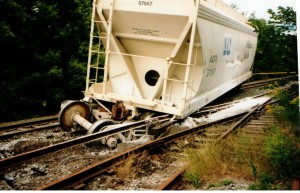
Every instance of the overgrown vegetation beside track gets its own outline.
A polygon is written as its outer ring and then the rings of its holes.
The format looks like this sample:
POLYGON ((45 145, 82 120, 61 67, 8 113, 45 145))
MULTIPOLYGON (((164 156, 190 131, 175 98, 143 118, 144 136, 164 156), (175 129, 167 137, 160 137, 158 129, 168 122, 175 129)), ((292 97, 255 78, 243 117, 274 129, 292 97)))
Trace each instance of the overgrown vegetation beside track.
POLYGON ((276 94, 276 98, 278 101, 278 105, 270 108, 270 111, 272 111, 280 121, 283 127, 291 127, 294 131, 295 132, 299 132, 300 127, 299 104, 299 95, 298 84, 292 84, 290 88, 286 91, 281 90, 280 88, 276 88, 274 91, 275 96, 276 94))
POLYGON ((203 148, 195 149, 191 149, 187 151, 188 156, 190 164, 189 169, 184 173, 185 178, 193 184, 197 188, 202 188, 201 185, 210 184, 223 178, 229 178, 238 179, 251 180, 257 176, 259 172, 268 166, 266 157, 261 153, 261 147, 252 144, 263 143, 257 139, 251 139, 237 140, 233 138, 230 138, 225 140, 220 143, 214 143, 206 144, 203 148))
POLYGON ((216 144, 206 144, 203 148, 191 149, 187 150, 188 158, 190 166, 184 175, 186 179, 190 181, 196 188, 202 188, 204 184, 208 184, 222 178, 229 178, 251 180, 254 182, 248 188, 252 190, 286 190, 291 189, 291 180, 300 178, 300 150, 299 95, 295 97, 295 93, 298 93, 298 84, 294 84, 287 90, 283 90, 276 87, 273 92, 276 96, 278 103, 267 107, 267 111, 272 112, 278 120, 278 124, 273 124, 270 129, 270 135, 264 138, 246 138, 244 141, 239 138, 232 137, 216 144))

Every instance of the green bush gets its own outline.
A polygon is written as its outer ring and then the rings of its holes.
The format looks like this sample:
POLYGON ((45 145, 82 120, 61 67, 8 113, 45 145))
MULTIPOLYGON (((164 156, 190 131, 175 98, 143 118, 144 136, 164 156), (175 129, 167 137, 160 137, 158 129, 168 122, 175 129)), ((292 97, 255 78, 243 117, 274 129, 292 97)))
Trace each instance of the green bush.
POLYGON ((278 189, 273 185, 275 180, 274 179, 272 175, 265 172, 264 172, 258 176, 259 178, 259 183, 252 184, 247 188, 250 190, 271 190, 278 189))
POLYGON ((299 86, 295 84, 291 86, 289 90, 284 90, 278 89, 275 91, 276 97, 275 97, 278 101, 279 105, 273 108, 273 112, 275 116, 279 119, 280 122, 285 123, 291 124, 292 128, 296 130, 299 130, 300 121, 299 106, 299 96, 295 97, 291 97, 293 93, 291 93, 297 91, 297 87, 299 86))
POLYGON ((265 150, 266 157, 269 158, 271 164, 275 171, 277 175, 277 177, 282 178, 292 177, 294 172, 297 170, 297 166, 296 162, 295 162, 299 153, 295 139, 293 137, 286 134, 280 132, 280 131, 277 127, 273 126, 272 129, 274 130, 274 134, 268 137, 266 141, 265 150))

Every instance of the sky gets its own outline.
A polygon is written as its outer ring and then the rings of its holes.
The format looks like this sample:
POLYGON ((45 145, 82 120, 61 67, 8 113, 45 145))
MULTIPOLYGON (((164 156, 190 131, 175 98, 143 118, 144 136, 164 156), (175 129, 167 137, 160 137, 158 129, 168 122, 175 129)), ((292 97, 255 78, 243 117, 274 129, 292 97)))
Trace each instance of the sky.
POLYGON ((287 7, 287 6, 292 7, 293 7, 293 9, 297 11, 296 8, 296 0, 224 0, 222 1, 226 3, 229 5, 234 4, 240 9, 237 10, 241 11, 246 12, 248 17, 249 15, 255 11, 255 14, 256 18, 263 18, 267 20, 271 19, 270 18, 270 16, 267 12, 268 9, 272 9, 273 11, 277 11, 278 6, 287 7))

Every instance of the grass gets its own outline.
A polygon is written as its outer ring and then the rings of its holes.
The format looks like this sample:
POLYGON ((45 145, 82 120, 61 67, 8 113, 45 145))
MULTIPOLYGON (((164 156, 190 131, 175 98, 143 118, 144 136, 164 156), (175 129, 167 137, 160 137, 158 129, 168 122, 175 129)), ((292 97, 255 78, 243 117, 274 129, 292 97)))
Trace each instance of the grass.
POLYGON ((157 170, 160 166, 151 156, 147 151, 143 151, 136 154, 132 154, 127 157, 127 158, 123 160, 118 163, 116 169, 115 167, 116 175, 116 176, 124 181, 128 179, 136 177, 140 177, 144 175, 149 175, 157 170))
MULTIPOLYGON (((264 139, 254 138, 245 140, 238 138, 230 138, 216 144, 207 144, 200 148, 190 148, 186 150, 190 167, 184 172, 184 177, 192 183, 196 188, 200 188, 203 183, 230 176, 232 178, 237 178, 255 181, 249 187, 250 190, 282 190, 291 188, 289 182, 299 177, 300 171, 300 137, 299 96, 295 97, 291 97, 290 93, 295 93, 299 85, 291 85, 290 89, 284 91, 281 89, 274 88, 274 93, 279 102, 278 106, 268 106, 267 110, 272 112, 277 118, 280 124, 274 125, 269 129, 274 133, 264 139)), ((223 183, 215 183, 210 186, 218 186, 223 183)))
POLYGON ((191 148, 187 150, 188 159, 190 166, 183 175, 188 180, 192 182, 192 184, 198 184, 197 188, 199 188, 199 185, 212 180, 216 180, 220 178, 225 178, 229 176, 236 178, 242 178, 247 180, 254 179, 253 170, 250 163, 252 163, 257 171, 260 171, 262 166, 266 165, 267 162, 265 156, 261 154, 261 147, 252 145, 256 143, 261 143, 261 139, 253 139, 249 140, 228 138, 220 143, 212 143, 204 145, 201 149, 193 149, 191 148))
MULTIPOLYGON (((216 181, 221 178, 228 179, 228 178, 237 179, 252 180, 254 183, 248 188, 251 190, 278 190, 289 189, 289 185, 288 182, 293 178, 298 166, 295 160, 299 159, 300 152, 297 148, 297 140, 291 136, 282 133, 278 127, 272 125, 273 134, 263 139, 254 138, 250 139, 230 138, 219 143, 213 143, 204 145, 202 148, 189 148, 186 152, 188 157, 189 167, 184 174, 184 178, 189 181, 198 189, 203 185, 209 182, 216 181)), ((217 187, 229 185, 233 181, 229 180, 225 180, 217 183, 212 183, 207 187, 217 187)))
POLYGON ((116 168, 116 173, 117 177, 119 177, 121 179, 127 179, 128 177, 133 175, 133 167, 136 162, 137 156, 139 155, 135 154, 132 154, 124 160, 123 164, 116 168))

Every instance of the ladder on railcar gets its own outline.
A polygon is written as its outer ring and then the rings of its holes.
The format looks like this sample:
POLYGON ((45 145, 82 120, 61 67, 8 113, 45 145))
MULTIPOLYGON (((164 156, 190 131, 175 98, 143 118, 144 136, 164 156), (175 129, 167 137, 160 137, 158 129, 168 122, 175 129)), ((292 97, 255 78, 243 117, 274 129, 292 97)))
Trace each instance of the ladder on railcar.
MULTIPOLYGON (((172 65, 181 65, 185 66, 185 74, 183 78, 182 79, 170 78, 169 75, 169 70, 166 70, 163 86, 162 99, 165 102, 171 101, 171 98, 180 98, 183 103, 184 104, 186 100, 190 99, 192 95, 191 93, 189 99, 188 96, 188 88, 193 86, 188 84, 193 84, 193 80, 189 80, 190 75, 191 67, 196 65, 196 57, 194 61, 192 61, 193 52, 195 45, 195 36, 197 25, 198 12, 200 3, 200 0, 195 0, 195 12, 196 14, 191 18, 191 22, 186 25, 190 25, 191 29, 190 36, 190 40, 187 59, 187 63, 186 64, 178 63, 172 61, 168 61, 168 69, 172 65), (182 96, 176 96, 169 94, 167 90, 166 89, 168 84, 171 84, 171 89, 172 87, 172 83, 177 83, 175 82, 181 83, 183 86, 182 96)), ((196 56, 197 54, 197 48, 196 50, 196 56)), ((181 37, 182 39, 185 37, 181 37)))
POLYGON ((114 4, 114 0, 111 1, 109 12, 109 16, 107 20, 105 18, 103 14, 101 9, 97 11, 101 11, 101 13, 96 14, 97 9, 100 9, 101 4, 97 4, 98 0, 93 0, 92 16, 91 21, 90 39, 89 46, 89 50, 87 67, 86 86, 86 92, 90 86, 95 83, 102 82, 101 78, 102 78, 104 83, 105 83, 107 79, 107 74, 106 76, 108 61, 108 57, 110 46, 110 40, 112 28, 112 24, 114 4), (102 26, 102 28, 98 27, 98 28, 94 25, 102 26), (101 77, 99 71, 101 71, 103 76, 101 77), (100 31, 100 29, 104 29, 104 31, 100 31), (106 42, 105 47, 103 44, 106 42))

